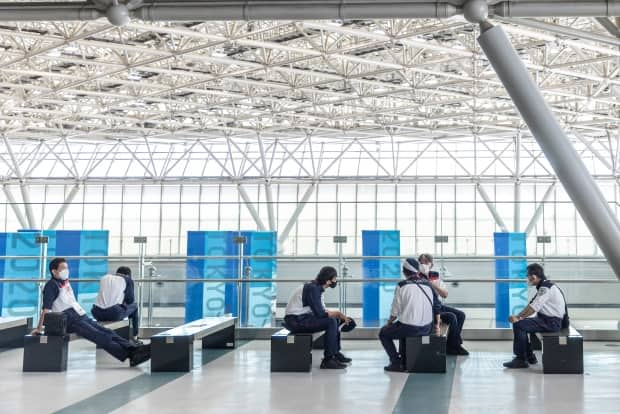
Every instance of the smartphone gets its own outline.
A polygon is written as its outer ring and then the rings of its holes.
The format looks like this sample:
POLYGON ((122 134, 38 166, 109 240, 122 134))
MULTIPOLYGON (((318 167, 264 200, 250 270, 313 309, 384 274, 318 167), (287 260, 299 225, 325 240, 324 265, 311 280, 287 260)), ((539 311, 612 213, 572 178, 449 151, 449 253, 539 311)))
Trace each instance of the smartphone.
POLYGON ((429 272, 428 276, 429 280, 438 280, 439 278, 439 273, 434 271, 429 271, 429 272))

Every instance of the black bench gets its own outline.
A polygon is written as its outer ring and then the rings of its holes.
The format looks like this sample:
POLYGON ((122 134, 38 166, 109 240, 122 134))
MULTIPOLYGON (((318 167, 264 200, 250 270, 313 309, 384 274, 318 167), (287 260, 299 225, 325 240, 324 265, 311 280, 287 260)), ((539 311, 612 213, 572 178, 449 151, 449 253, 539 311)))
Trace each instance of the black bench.
POLYGON ((532 348, 536 350, 542 349, 542 357, 543 373, 548 374, 583 374, 583 337, 574 327, 570 326, 569 328, 560 330, 559 332, 545 332, 536 334, 543 343, 532 341, 532 348))
MULTIPOLYGON (((80 338, 77 334, 73 333, 62 336, 36 335, 26 335, 22 337, 24 345, 23 362, 23 372, 59 372, 66 371, 67 367, 68 353, 68 346, 69 342, 80 338)), ((130 327, 130 322, 126 319, 121 321, 109 322, 96 322, 114 331, 125 338, 129 339, 130 327)))
POLYGON ((151 337, 151 372, 190 372, 193 367, 193 344, 195 340, 202 339, 202 348, 235 348, 235 325, 236 317, 207 317, 178 327, 164 331, 151 337))
POLYGON ((22 347, 24 344, 24 336, 29 333, 32 328, 32 317, 0 317, 0 348, 11 348, 22 347))
POLYGON ((312 353, 313 345, 317 342, 317 348, 320 340, 326 332, 324 331, 313 333, 299 333, 293 334, 288 329, 284 328, 271 335, 271 372, 310 372, 312 368, 312 353))
POLYGON ((442 323, 440 335, 433 333, 429 336, 422 336, 408 337, 399 341, 399 348, 406 371, 420 373, 446 373, 446 355, 447 337, 449 325, 442 323))

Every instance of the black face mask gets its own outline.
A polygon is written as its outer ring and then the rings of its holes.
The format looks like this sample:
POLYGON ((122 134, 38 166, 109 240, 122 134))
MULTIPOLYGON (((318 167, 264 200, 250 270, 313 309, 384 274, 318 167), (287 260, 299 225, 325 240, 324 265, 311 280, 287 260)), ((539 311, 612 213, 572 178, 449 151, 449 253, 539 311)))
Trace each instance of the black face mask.
POLYGON ((331 288, 335 288, 337 284, 337 281, 334 281, 330 286, 331 288))

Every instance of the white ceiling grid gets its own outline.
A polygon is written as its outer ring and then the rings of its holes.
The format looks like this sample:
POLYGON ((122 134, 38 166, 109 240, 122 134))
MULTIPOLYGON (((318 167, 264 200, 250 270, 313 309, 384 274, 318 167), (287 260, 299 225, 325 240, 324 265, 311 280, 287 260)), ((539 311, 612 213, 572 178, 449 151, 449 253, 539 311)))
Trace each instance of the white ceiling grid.
MULTIPOLYGON (((459 17, 448 19, 329 21, 285 21, 146 23, 136 21, 119 28, 103 20, 75 23, 0 23, 0 132, 5 139, 0 143, 0 173, 5 182, 58 180, 63 182, 82 181, 163 180, 230 181, 268 179, 284 181, 325 179, 415 181, 452 176, 456 180, 553 179, 552 172, 477 43, 478 28, 459 17), (516 154, 527 159, 516 172, 514 159, 516 154)), ((501 22, 559 120, 599 179, 616 179, 619 158, 618 127, 620 41, 591 18, 505 19, 501 22)))

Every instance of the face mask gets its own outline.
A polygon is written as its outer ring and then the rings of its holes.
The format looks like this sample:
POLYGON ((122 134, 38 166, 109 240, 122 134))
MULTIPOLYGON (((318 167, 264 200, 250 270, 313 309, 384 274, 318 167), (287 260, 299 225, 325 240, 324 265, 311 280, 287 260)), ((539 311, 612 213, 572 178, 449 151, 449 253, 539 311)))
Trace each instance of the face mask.
POLYGON ((430 270, 430 266, 426 264, 420 264, 419 267, 419 271, 424 274, 427 275, 429 270, 430 270))
POLYGON ((333 281, 331 285, 330 286, 331 288, 335 288, 337 284, 337 281, 333 281))
POLYGON ((58 273, 58 278, 62 280, 67 280, 69 277, 69 271, 68 269, 64 269, 58 273))

